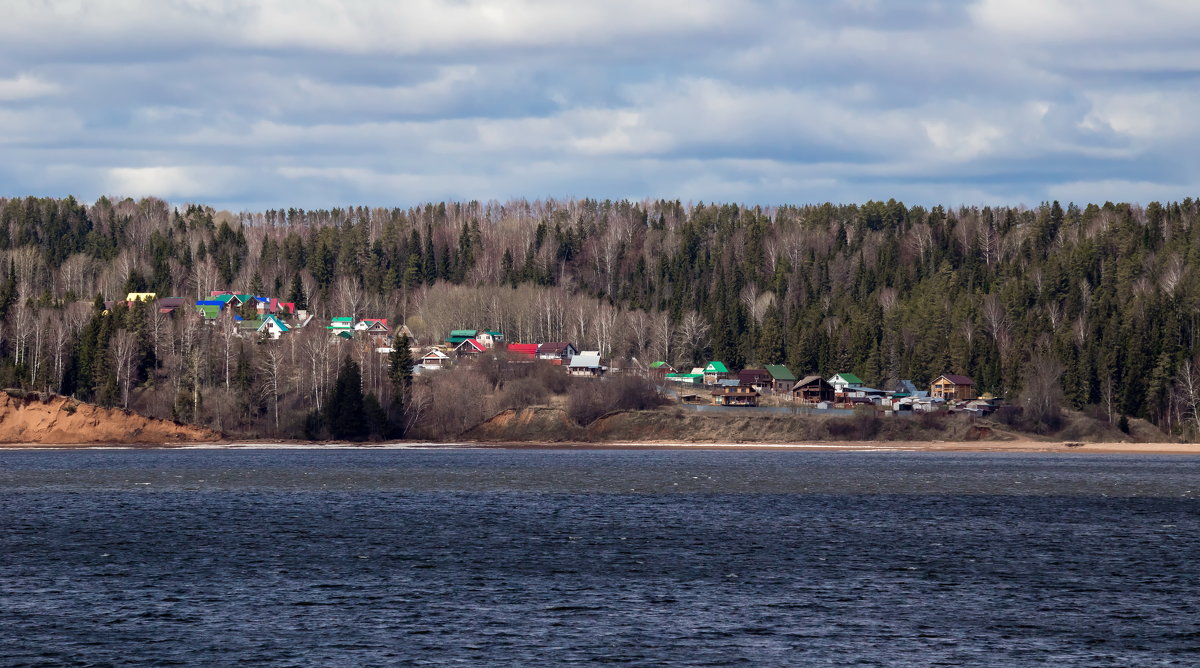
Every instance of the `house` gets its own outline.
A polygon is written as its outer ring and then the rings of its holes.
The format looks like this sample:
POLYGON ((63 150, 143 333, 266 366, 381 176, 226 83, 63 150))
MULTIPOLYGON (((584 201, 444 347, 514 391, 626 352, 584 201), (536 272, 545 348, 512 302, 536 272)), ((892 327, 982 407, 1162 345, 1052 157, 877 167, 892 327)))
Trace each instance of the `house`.
POLYGON ((771 376, 764 367, 763 369, 746 369, 738 372, 737 377, 738 384, 742 386, 751 387, 757 390, 760 394, 769 391, 773 383, 771 376))
POLYGON ((601 375, 605 372, 605 367, 601 366, 599 353, 595 351, 587 351, 573 356, 568 365, 568 372, 570 376, 591 377, 597 377, 601 375))
POLYGON ((839 373, 826 380, 833 388, 836 395, 844 395, 847 387, 856 387, 865 385, 864 381, 852 373, 839 373))
POLYGON ((497 331, 483 331, 477 333, 476 340, 487 348, 492 349, 498 344, 503 343, 504 337, 502 333, 497 331))
POLYGON ((970 377, 953 374, 944 374, 937 377, 931 384, 930 393, 932 397, 946 400, 967 401, 975 399, 976 395, 974 387, 975 383, 970 377))
POLYGON ((711 361, 702 369, 705 384, 716 384, 717 380, 730 377, 731 375, 728 369, 724 363, 719 361, 711 361))
POLYGON ((455 348, 465 340, 477 338, 478 330, 473 329, 469 330, 462 329, 464 330, 452 330, 445 341, 446 345, 451 348, 455 348))
POLYGON ((416 343, 416 338, 406 324, 402 324, 398 329, 394 330, 393 334, 396 339, 400 339, 402 337, 407 337, 410 343, 416 343))
POLYGON ((538 344, 531 344, 511 343, 506 346, 509 359, 512 361, 518 361, 522 362, 533 361, 536 357, 538 344))
POLYGON ((342 333, 352 333, 355 325, 353 317, 333 317, 330 324, 327 329, 332 330, 333 335, 338 335, 342 333))
POLYGON ((551 342, 538 345, 537 358, 550 361, 556 365, 561 365, 569 362, 572 358, 580 353, 570 342, 551 342))
POLYGON ((796 382, 791 389, 791 394, 796 401, 808 404, 817 404, 823 402, 833 402, 835 395, 835 390, 829 382, 819 376, 810 375, 796 382))
POLYGON ((259 336, 265 336, 270 338, 276 340, 289 331, 289 327, 274 315, 268 315, 255 319, 244 319, 237 322, 237 331, 239 335, 257 334, 259 336))
POLYGON ((766 370, 770 375, 772 380, 770 388, 773 393, 786 395, 790 397, 791 390, 797 380, 793 373, 784 365, 770 364, 764 366, 766 370))
POLYGON ((910 380, 900 380, 893 386, 892 393, 894 397, 902 398, 906 396, 915 396, 918 392, 916 385, 910 380))
POLYGON ((358 322, 354 325, 354 330, 360 332, 364 332, 368 334, 387 336, 391 331, 387 319, 365 319, 358 322))
POLYGON ((156 303, 159 313, 166 314, 171 314, 180 308, 184 307, 186 303, 185 298, 171 297, 158 299, 156 303))
POLYGON ((206 304, 198 301, 195 307, 197 313, 200 315, 203 320, 211 322, 216 320, 221 314, 221 305, 206 304))
POLYGON ((294 315, 296 310, 294 302, 283 302, 274 296, 270 298, 258 298, 255 305, 258 313, 263 314, 288 315, 294 315))
POLYGON ((669 364, 663 361, 657 361, 649 364, 649 372, 652 378, 663 379, 669 375, 676 374, 676 370, 669 364))
POLYGON ((450 357, 436 347, 429 350, 426 354, 419 358, 419 365, 426 369, 441 369, 449 366, 450 357))
POLYGON ((454 351, 458 357, 473 357, 488 350, 480 343, 474 339, 466 339, 455 347, 454 351))
POLYGON ((760 393, 751 386, 738 386, 725 386, 712 391, 713 405, 736 406, 757 406, 760 393))

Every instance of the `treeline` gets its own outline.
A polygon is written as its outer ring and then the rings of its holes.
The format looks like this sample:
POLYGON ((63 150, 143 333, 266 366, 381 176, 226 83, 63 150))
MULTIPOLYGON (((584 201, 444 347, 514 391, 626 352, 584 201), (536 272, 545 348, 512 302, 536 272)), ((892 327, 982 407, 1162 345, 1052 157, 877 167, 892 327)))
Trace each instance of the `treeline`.
MULTIPOLYGON (((278 344, 249 345, 213 328, 202 329, 182 312, 155 326, 153 313, 120 317, 150 324, 109 324, 111 330, 132 332, 136 360, 126 368, 112 345, 88 357, 96 295, 112 300, 134 290, 192 298, 231 288, 297 300, 321 318, 344 315, 405 321, 421 343, 432 343, 457 327, 500 328, 510 341, 568 340, 611 356, 668 361, 683 367, 717 358, 732 368, 782 362, 799 374, 851 371, 877 386, 902 377, 923 384, 944 371, 971 375, 981 390, 1014 399, 1036 382, 1056 387, 1070 406, 1095 410, 1115 422, 1121 415, 1146 418, 1175 431, 1200 422, 1197 321, 1200 298, 1200 203, 1103 204, 931 209, 894 202, 779 207, 586 200, 441 203, 406 209, 279 210, 234 214, 196 205, 174 210, 159 199, 124 200, 0 199, 1 314, 0 378, 4 383, 87 394, 108 402, 133 401, 140 410, 254 430, 273 401, 263 397, 264 354, 283 349, 280 402, 291 419, 333 386, 344 350, 309 331, 278 344), (97 384, 96 368, 114 376, 97 384)), ((387 359, 354 351, 366 392, 388 405, 387 359)))

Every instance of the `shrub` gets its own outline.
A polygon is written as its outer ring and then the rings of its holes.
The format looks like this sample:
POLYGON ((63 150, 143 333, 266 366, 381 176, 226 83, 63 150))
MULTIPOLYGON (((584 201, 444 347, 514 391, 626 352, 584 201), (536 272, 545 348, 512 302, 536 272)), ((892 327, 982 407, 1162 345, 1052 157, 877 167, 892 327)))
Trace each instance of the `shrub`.
POLYGON ((504 409, 519 409, 534 405, 545 404, 549 393, 540 378, 531 376, 524 378, 519 378, 505 383, 499 401, 499 408, 504 409))
POLYGON ((826 422, 826 430, 832 438, 848 440, 870 440, 878 434, 882 426, 882 421, 872 412, 863 412, 847 418, 832 418, 826 422))
POLYGON ((578 379, 569 389, 567 399, 567 414, 578 424, 585 426, 606 413, 616 410, 647 410, 666 404, 667 400, 659 394, 656 387, 645 379, 635 376, 618 376, 606 379, 578 379))

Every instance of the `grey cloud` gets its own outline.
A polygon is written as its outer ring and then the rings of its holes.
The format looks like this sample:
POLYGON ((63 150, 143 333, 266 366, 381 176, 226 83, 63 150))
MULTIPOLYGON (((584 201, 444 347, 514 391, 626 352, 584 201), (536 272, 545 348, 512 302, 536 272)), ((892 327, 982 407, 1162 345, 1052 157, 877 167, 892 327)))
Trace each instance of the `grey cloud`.
POLYGON ((581 7, 541 0, 346 3, 225 0, 209 3, 132 1, 94 4, 17 2, 0 31, 0 144, 8 165, 0 169, 0 194, 155 195, 237 208, 266 206, 403 205, 439 198, 485 199, 524 196, 656 197, 774 203, 895 197, 921 203, 1007 203, 1118 189, 1104 199, 1194 195, 1200 178, 1194 158, 1200 138, 1192 80, 1200 68, 1200 48, 1193 37, 1200 13, 1181 3, 1151 2, 1141 17, 1122 3, 1064 0, 958 3, 929 0, 808 2, 616 2, 581 7))

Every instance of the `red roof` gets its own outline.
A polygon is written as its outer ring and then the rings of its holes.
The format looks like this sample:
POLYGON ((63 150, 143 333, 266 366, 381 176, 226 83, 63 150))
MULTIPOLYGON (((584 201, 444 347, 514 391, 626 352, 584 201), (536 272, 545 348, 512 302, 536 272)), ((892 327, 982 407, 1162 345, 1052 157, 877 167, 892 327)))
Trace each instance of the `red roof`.
MULTIPOLYGON (((483 352, 487 349, 475 339, 466 339, 457 346, 455 350, 459 350, 465 347, 469 349, 474 349, 474 352, 483 352)), ((471 352, 471 350, 463 351, 464 352, 471 352)))
POLYGON ((972 378, 962 375, 950 374, 943 374, 941 377, 945 378, 956 385, 968 385, 972 386, 975 384, 972 378))
POLYGON ((535 358, 539 344, 531 344, 511 343, 507 345, 507 350, 509 354, 515 357, 526 357, 530 359, 535 358))

